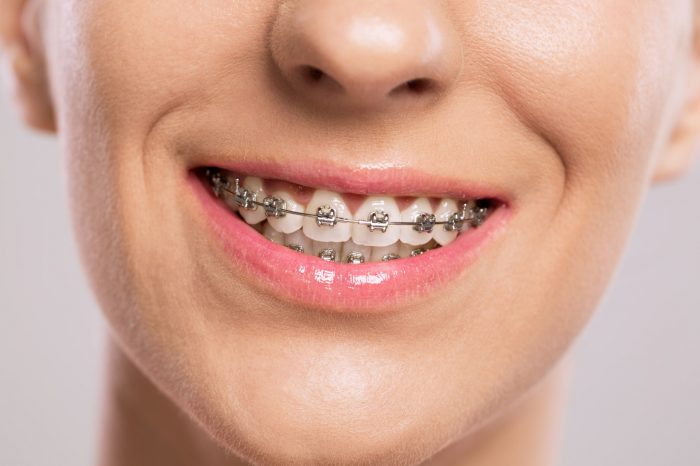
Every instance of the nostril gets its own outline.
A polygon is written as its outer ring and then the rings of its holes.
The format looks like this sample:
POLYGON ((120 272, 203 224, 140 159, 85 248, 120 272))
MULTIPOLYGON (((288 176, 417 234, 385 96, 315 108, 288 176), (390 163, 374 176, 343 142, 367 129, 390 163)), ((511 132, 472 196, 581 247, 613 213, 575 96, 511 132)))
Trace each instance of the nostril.
POLYGON ((307 99, 315 105, 340 111, 360 109, 370 111, 387 108, 419 108, 433 103, 446 96, 462 71, 463 58, 460 33, 443 2, 428 2, 420 0, 397 2, 370 0, 351 2, 320 0, 282 1, 272 22, 267 45, 272 73, 276 81, 291 97, 307 99), (348 5, 362 5, 353 10, 348 5))
POLYGON ((427 91, 431 89, 432 85, 433 85, 431 79, 421 78, 419 79, 413 79, 407 82, 406 85, 409 91, 416 93, 422 93, 427 91))
MULTIPOLYGON (((357 97, 362 94, 382 95, 391 97, 412 96, 419 96, 424 95, 434 90, 439 85, 436 81, 430 78, 416 78, 404 81, 393 87, 389 87, 388 95, 382 92, 382 88, 387 89, 380 83, 369 86, 345 87, 340 80, 335 79, 334 75, 325 71, 319 67, 308 64, 297 65, 293 68, 299 82, 310 90, 320 91, 324 90, 336 93, 342 93, 355 92, 357 97)), ((347 79, 352 85, 353 79, 347 79)))
POLYGON ((404 93, 413 94, 421 94, 425 93, 429 91, 433 88, 435 84, 431 79, 425 78, 416 78, 405 82, 391 90, 390 93, 392 95, 396 95, 404 93))
POLYGON ((301 67, 301 73, 305 76, 308 81, 313 82, 317 82, 321 80, 325 74, 322 70, 312 66, 307 66, 305 65, 301 67))
POLYGON ((313 87, 318 87, 337 92, 343 90, 343 86, 329 74, 314 66, 308 65, 300 65, 297 72, 301 75, 303 82, 313 87))

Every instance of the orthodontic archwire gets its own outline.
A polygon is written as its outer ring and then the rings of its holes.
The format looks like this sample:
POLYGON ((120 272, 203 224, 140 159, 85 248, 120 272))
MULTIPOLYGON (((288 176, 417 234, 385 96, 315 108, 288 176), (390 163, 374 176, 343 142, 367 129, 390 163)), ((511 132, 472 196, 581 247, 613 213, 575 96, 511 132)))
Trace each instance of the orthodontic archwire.
POLYGON ((256 210, 261 206, 265 211, 266 217, 279 218, 289 215, 294 215, 315 218, 318 226, 325 226, 332 227, 339 223, 347 223, 364 225, 368 227, 370 231, 378 231, 385 232, 389 226, 412 226, 415 231, 430 233, 435 226, 443 226, 446 231, 462 231, 466 223, 472 227, 478 227, 484 222, 489 210, 487 207, 478 207, 474 201, 463 201, 461 211, 451 213, 449 220, 438 221, 433 213, 418 213, 414 222, 398 221, 390 221, 389 214, 378 208, 369 213, 368 220, 363 220, 341 217, 337 217, 335 209, 328 205, 319 206, 316 214, 294 211, 286 208, 286 201, 282 198, 270 196, 265 197, 262 202, 257 200, 257 194, 241 186, 240 177, 235 177, 232 188, 230 181, 217 169, 207 168, 205 174, 212 187, 213 192, 216 197, 221 198, 225 192, 234 196, 234 201, 240 209, 256 210))

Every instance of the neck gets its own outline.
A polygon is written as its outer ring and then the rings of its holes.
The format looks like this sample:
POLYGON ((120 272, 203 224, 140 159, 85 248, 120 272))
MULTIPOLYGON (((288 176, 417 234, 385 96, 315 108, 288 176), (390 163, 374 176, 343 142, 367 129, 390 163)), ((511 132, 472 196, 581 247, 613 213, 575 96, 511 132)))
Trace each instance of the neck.
MULTIPOLYGON (((231 456, 210 437, 142 374, 110 339, 108 350, 107 377, 103 433, 99 462, 100 466, 144 466, 156 464, 167 464, 173 466, 200 464, 210 466, 242 466, 248 464, 231 456)), ((427 462, 425 466, 494 466, 498 465, 547 466, 554 464, 554 446, 557 442, 568 364, 564 362, 512 409, 478 432, 451 446, 427 462)))

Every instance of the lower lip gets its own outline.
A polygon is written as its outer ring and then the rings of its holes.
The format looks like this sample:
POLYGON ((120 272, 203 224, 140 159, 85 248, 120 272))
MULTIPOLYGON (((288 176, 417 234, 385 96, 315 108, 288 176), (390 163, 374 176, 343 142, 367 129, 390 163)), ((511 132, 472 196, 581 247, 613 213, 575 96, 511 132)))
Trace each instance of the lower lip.
POLYGON ((279 299, 302 306, 332 312, 359 313, 386 313, 402 308, 440 292, 446 285, 455 280, 478 259, 479 252, 497 232, 504 230, 509 214, 508 205, 502 205, 490 215, 483 225, 459 235, 449 246, 439 248, 419 256, 391 261, 359 264, 343 264, 324 261, 316 257, 296 252, 284 246, 271 242, 233 213, 214 197, 195 174, 191 173, 188 180, 201 203, 214 233, 240 273, 246 281, 279 299))

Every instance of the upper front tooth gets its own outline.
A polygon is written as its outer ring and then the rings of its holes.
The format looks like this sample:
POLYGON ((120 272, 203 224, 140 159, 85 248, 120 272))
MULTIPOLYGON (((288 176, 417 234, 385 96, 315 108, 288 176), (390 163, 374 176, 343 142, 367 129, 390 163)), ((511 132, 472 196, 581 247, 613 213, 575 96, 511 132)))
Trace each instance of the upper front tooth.
MULTIPOLYGON (((249 190, 253 194, 256 196, 254 200, 261 203, 266 196, 263 187, 263 182, 259 177, 247 176, 243 182, 242 187, 249 190)), ((243 208, 239 208, 239 212, 246 222, 250 224, 256 224, 261 222, 266 219, 265 211, 261 206, 255 205, 255 209, 251 210, 243 208)))
POLYGON ((351 233, 351 226, 349 223, 339 222, 332 226, 323 224, 319 225, 315 216, 320 208, 330 207, 333 211, 336 219, 337 217, 349 218, 349 209, 339 194, 324 190, 317 190, 313 195, 309 203, 306 208, 306 213, 313 215, 314 217, 304 217, 302 225, 303 231, 305 235, 315 241, 324 242, 344 242, 350 239, 351 233))
MULTIPOLYGON (((430 201, 426 198, 417 198, 410 206, 402 211, 401 216, 401 222, 415 222, 420 214, 424 214, 433 215, 433 210, 430 201)), ((417 231, 414 227, 408 226, 402 226, 401 228, 400 239, 402 243, 413 245, 421 245, 430 241, 433 237, 432 231, 417 231)), ((440 227, 436 226, 433 229, 440 227)))
MULTIPOLYGON (((389 226, 384 229, 379 222, 377 227, 371 228, 371 226, 360 224, 353 224, 352 229, 352 236, 353 240, 356 244, 377 247, 381 247, 390 245, 398 241, 400 236, 400 227, 394 226, 389 226)), ((398 206, 393 198, 384 196, 373 196, 366 199, 354 215, 354 220, 372 220, 372 213, 378 214, 374 217, 379 221, 383 215, 387 215, 386 221, 399 221, 401 216, 398 206)))
MULTIPOLYGON (((298 230, 302 228, 303 221, 304 217, 300 215, 291 214, 287 214, 281 217, 272 217, 268 218, 268 221, 277 231, 288 234, 298 230)), ((295 202, 290 194, 284 191, 277 191, 271 196, 283 199, 286 201, 286 210, 297 212, 304 212, 306 207, 296 202, 295 202)))
MULTIPOLYGON (((442 199, 439 205, 435 212, 436 220, 439 222, 444 222, 449 220, 452 214, 462 211, 458 207, 456 201, 449 199, 442 199)), ((433 231, 433 237, 437 243, 443 246, 452 242, 458 235, 459 231, 449 231, 445 229, 445 225, 436 225, 433 231)))

